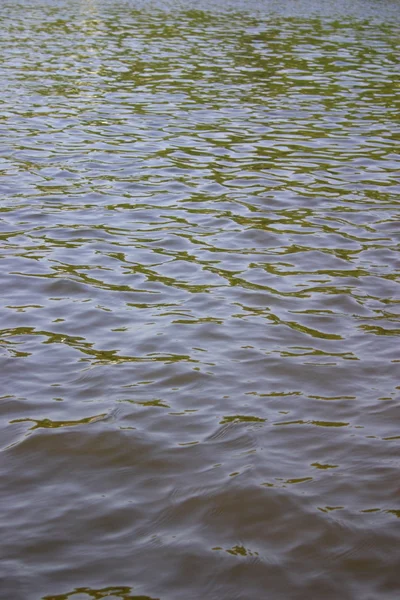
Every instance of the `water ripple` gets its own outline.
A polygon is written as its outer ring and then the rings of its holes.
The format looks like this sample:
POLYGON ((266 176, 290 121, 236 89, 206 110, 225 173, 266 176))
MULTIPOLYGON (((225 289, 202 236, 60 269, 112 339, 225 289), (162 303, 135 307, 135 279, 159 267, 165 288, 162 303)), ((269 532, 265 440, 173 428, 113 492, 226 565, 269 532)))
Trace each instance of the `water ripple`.
POLYGON ((376 598, 392 600, 398 587, 395 527, 400 514, 398 499, 399 293, 398 217, 400 184, 398 64, 399 16, 397 2, 283 2, 218 2, 71 0, 21 1, 0 6, 3 49, 0 130, 0 255, 2 262, 2 300, 0 311, 1 403, 1 489, 5 511, 0 527, 4 558, 0 570, 5 597, 26 600, 99 600, 104 598, 177 600, 200 597, 236 600, 261 598, 267 589, 272 598, 376 598))

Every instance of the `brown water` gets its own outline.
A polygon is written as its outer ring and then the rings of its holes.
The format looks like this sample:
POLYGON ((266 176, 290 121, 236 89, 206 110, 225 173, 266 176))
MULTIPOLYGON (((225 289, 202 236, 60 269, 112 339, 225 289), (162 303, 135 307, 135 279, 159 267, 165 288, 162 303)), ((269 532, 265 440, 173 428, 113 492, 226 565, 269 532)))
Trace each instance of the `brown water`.
POLYGON ((0 600, 132 599, 189 600, 398 600, 400 592, 399 365, 399 254, 400 130, 399 61, 400 5, 397 0, 338 2, 145 2, 90 0, 1 2, 0 114, 1 306, 1 520, 0 600))

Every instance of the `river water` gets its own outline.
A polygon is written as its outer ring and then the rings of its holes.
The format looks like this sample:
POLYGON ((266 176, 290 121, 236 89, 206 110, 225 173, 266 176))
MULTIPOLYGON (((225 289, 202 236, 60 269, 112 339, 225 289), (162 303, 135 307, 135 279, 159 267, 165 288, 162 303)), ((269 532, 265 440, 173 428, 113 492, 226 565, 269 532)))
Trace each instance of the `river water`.
POLYGON ((158 600, 393 600, 399 598, 400 437, 399 266, 400 78, 399 74, 400 6, 399 1, 307 2, 171 0, 165 2, 86 0, 3 2, 0 6, 1 47, 0 68, 1 400, 0 404, 1 600, 158 600))

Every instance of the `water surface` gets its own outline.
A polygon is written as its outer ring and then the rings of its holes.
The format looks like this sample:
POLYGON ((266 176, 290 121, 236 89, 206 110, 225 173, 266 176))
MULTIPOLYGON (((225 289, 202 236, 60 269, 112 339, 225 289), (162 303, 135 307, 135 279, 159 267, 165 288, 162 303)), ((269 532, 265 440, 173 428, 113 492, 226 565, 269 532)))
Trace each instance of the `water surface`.
POLYGON ((183 1, 145 2, 86 0, 3 2, 0 6, 1 47, 0 74, 1 432, 1 598, 5 600, 98 600, 102 599, 193 600, 395 600, 399 590, 399 391, 400 387, 399 318, 399 58, 400 6, 398 1, 354 2, 183 1))

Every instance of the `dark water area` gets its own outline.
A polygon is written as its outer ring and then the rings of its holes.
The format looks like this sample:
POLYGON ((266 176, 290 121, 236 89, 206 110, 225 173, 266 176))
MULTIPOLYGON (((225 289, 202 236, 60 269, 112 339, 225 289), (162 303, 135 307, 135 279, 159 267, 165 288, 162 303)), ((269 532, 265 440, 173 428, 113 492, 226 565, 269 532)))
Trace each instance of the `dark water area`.
POLYGON ((396 0, 343 2, 189 1, 144 2, 89 0, 10 2, 0 3, 0 236, 1 274, 0 341, 0 499, 0 600, 398 600, 400 592, 400 480, 399 473, 400 321, 399 252, 400 230, 400 3, 396 0))

